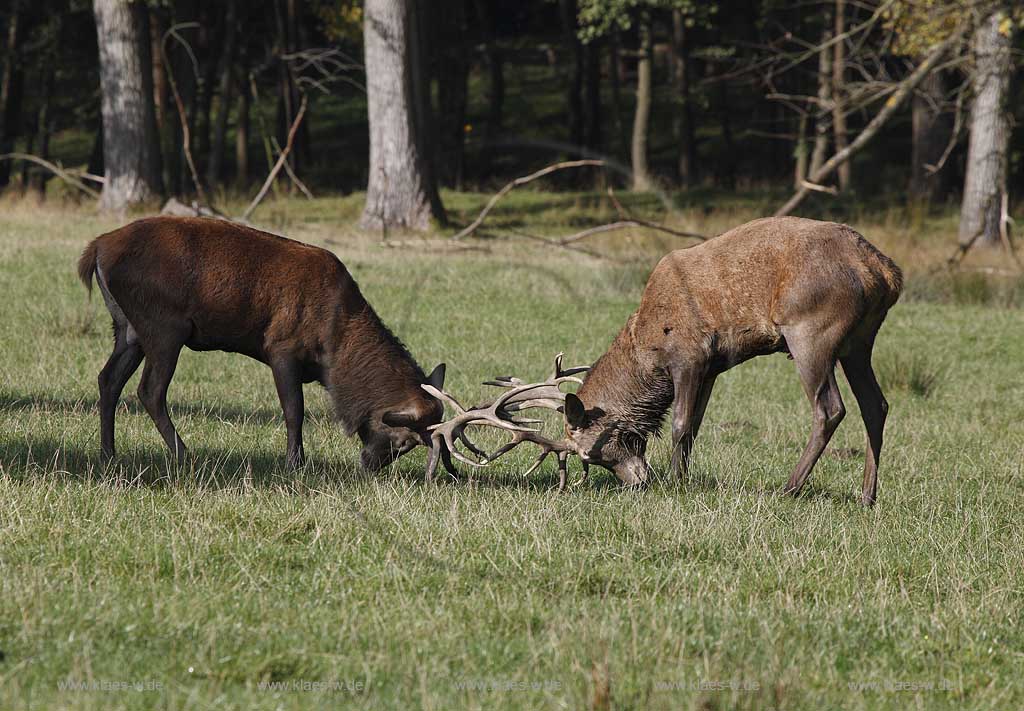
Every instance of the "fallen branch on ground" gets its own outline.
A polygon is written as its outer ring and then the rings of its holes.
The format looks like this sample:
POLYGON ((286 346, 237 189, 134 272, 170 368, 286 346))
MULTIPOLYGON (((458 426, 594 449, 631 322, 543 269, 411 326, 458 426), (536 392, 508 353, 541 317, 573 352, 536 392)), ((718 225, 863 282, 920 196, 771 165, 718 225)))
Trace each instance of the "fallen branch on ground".
POLYGON ((548 166, 529 175, 517 178, 505 186, 489 200, 487 204, 472 223, 458 233, 451 237, 452 240, 459 240, 473 233, 483 222, 486 217, 496 204, 501 199, 515 188, 560 170, 581 167, 602 167, 606 165, 605 161, 586 159, 584 160, 570 161, 558 163, 548 166))

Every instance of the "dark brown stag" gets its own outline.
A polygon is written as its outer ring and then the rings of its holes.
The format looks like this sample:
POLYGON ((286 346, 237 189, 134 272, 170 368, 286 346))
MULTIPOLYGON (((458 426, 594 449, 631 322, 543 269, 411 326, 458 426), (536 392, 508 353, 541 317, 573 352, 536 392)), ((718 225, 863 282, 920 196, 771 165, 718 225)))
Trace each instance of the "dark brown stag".
MULTIPOLYGON (((358 434, 364 445, 360 458, 364 468, 376 471, 419 444, 431 445, 429 427, 441 421, 443 406, 420 386, 443 387, 444 364, 426 377, 405 347, 383 324, 342 263, 333 254, 322 249, 229 222, 211 219, 158 217, 140 220, 93 240, 84 251, 77 270, 89 289, 94 275, 114 324, 114 349, 99 376, 102 454, 113 457, 115 407, 124 385, 145 358, 138 394, 171 452, 180 460, 186 450, 167 412, 166 395, 183 345, 197 351, 218 350, 244 354, 271 367, 287 428, 287 465, 295 468, 303 463, 302 427, 304 415, 302 385, 316 380, 328 388, 337 414, 347 434, 358 434)), ((448 452, 435 453, 450 468, 448 452)))
POLYGON ((567 395, 565 410, 568 437, 583 460, 609 468, 627 485, 647 483, 650 469, 644 457, 648 438, 659 431, 665 413, 672 403, 673 468, 683 475, 717 375, 757 355, 789 352, 813 411, 812 435, 786 485, 787 493, 798 494, 845 413, 833 369, 841 363, 859 406, 868 436, 861 499, 868 506, 876 500, 878 464, 888 406, 872 369, 871 356, 878 329, 901 293, 902 273, 894 263, 847 225, 788 217, 756 220, 694 247, 670 253, 660 261, 648 281, 639 306, 606 353, 593 365, 577 395, 567 395))

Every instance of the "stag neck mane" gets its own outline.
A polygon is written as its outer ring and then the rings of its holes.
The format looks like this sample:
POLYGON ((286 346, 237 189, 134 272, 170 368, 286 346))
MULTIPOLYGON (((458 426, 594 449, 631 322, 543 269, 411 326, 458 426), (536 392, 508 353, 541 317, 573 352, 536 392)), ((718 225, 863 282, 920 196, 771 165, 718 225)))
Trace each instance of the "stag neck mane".
POLYGON ((365 299, 362 308, 353 313, 342 308, 335 324, 337 336, 334 342, 334 351, 328 355, 326 383, 337 415, 348 435, 352 435, 377 414, 400 406, 408 402, 411 392, 415 398, 421 395, 420 385, 426 380, 425 375, 406 347, 387 327, 365 299))
POLYGON ((619 431, 635 434, 645 440, 660 433, 665 415, 673 400, 674 391, 671 376, 666 370, 652 364, 646 365, 635 339, 633 328, 638 313, 633 313, 606 353, 591 367, 578 394, 588 408, 598 407, 604 410, 611 424, 619 431))

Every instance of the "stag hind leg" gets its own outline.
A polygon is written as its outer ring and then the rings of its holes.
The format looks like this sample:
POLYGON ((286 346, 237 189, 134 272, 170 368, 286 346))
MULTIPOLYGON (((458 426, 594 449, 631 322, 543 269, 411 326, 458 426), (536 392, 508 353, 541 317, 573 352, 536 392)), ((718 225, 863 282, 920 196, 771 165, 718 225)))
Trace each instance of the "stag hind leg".
POLYGON ((173 342, 159 341, 148 345, 145 349, 145 363, 137 394, 165 442, 177 461, 181 462, 186 454, 186 449, 168 414, 166 398, 169 385, 175 371, 183 341, 173 342))
POLYGON ((105 459, 113 458, 115 451, 115 416, 117 403, 124 387, 143 359, 143 352, 139 344, 129 340, 127 327, 120 327, 115 320, 115 343, 113 351, 98 377, 100 404, 101 452, 105 459))
POLYGON ((859 407, 867 434, 867 441, 861 503, 869 507, 875 503, 877 492, 877 472, 883 440, 883 432, 889 406, 879 386, 871 364, 871 360, 874 336, 865 342, 858 343, 851 347, 848 353, 840 358, 843 368, 859 407))
POLYGON ((811 403, 813 412, 813 423, 811 437, 785 487, 785 492, 795 496, 799 493, 839 424, 845 416, 845 410, 834 374, 838 348, 845 334, 845 329, 832 329, 823 331, 810 328, 798 328, 788 331, 783 328, 783 334, 797 367, 804 391, 811 403))

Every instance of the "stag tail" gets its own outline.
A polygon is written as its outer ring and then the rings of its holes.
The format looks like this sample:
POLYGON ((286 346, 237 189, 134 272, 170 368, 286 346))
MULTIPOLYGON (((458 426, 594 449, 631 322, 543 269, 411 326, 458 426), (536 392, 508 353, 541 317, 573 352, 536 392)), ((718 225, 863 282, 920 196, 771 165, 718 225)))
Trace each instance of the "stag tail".
POLYGON ((92 288, 93 276, 96 270, 97 251, 98 249, 97 240, 93 240, 87 246, 83 252, 78 264, 78 274, 80 279, 91 295, 92 288))

